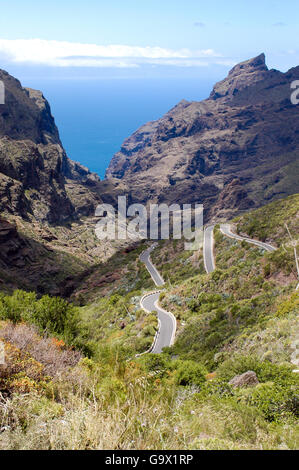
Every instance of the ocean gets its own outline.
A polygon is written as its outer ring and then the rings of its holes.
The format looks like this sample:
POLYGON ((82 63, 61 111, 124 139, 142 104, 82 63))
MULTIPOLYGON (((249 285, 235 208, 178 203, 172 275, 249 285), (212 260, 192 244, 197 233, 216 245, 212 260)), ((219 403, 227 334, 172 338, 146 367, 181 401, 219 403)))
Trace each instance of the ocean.
POLYGON ((124 140, 145 123, 159 118, 174 106, 182 99, 193 100, 201 100, 208 96, 212 88, 212 82, 195 79, 116 79, 66 79, 23 79, 23 85, 41 90, 50 103, 52 112, 59 130, 62 142, 69 158, 79 162, 98 174, 102 179, 112 157, 120 148, 124 140))

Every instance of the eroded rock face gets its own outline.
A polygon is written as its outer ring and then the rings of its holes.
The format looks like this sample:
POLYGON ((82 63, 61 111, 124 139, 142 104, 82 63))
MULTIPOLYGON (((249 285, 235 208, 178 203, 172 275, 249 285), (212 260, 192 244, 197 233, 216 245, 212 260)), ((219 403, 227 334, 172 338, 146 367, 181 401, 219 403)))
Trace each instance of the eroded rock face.
POLYGON ((93 217, 96 205, 102 201, 99 192, 99 178, 83 166, 68 159, 62 145, 48 102, 39 91, 23 88, 20 82, 5 72, 0 70, 0 79, 5 83, 5 104, 0 107, 0 290, 11 291, 17 288, 55 295, 61 295, 66 284, 84 273, 93 263, 98 262, 105 248, 101 247, 94 238, 94 224, 93 217))
POLYGON ((232 387, 236 388, 241 387, 253 386, 258 385, 259 381, 254 371, 248 371, 240 375, 235 376, 229 383, 232 387))
MULTIPOLYGON (((15 225, 0 217, 0 244, 1 248, 0 255, 0 290, 4 285, 6 286, 14 282, 11 280, 18 278, 18 272, 24 272, 26 266, 33 265, 35 258, 38 254, 38 245, 22 236, 18 231, 15 225), (6 273, 4 277, 2 273, 6 273)), ((23 279, 27 279, 25 275, 23 279)))
POLYGON ((5 104, 0 106, 0 291, 11 292, 18 288, 45 294, 69 296, 88 277, 86 290, 105 285, 109 286, 115 279, 113 273, 103 278, 95 275, 89 284, 90 271, 94 265, 107 260, 119 249, 126 249, 127 241, 99 241, 94 233, 97 220, 94 216, 96 206, 102 202, 101 191, 112 202, 118 193, 124 194, 125 186, 121 184, 117 185, 104 184, 100 187, 99 177, 80 164, 69 160, 63 147, 48 103, 40 91, 22 88, 20 82, 5 72, 0 70, 0 78, 5 84, 5 104))
POLYGON ((242 90, 258 82, 263 79, 267 80, 268 70, 265 61, 265 54, 258 55, 259 56, 236 65, 229 73, 228 77, 216 84, 210 96, 211 99, 228 98, 232 98, 242 90))
POLYGON ((299 106, 292 105, 290 99, 290 83, 299 77, 299 67, 292 69, 285 74, 275 70, 268 70, 264 60, 266 56, 262 55, 237 65, 232 69, 227 78, 215 85, 209 98, 201 102, 188 102, 184 100, 157 121, 146 124, 124 141, 121 150, 112 159, 106 175, 112 187, 117 179, 126 187, 131 201, 144 203, 148 201, 157 202, 204 203, 206 220, 229 214, 234 215, 239 211, 262 205, 278 197, 283 197, 298 191, 298 184, 293 175, 298 171, 299 127, 299 106), (238 188, 234 182, 238 180, 238 188))
POLYGON ((5 104, 0 106, 0 212, 54 224, 85 215, 90 215, 94 213, 94 209, 101 200, 98 194, 99 177, 81 165, 71 161, 67 157, 60 140, 58 131, 48 103, 40 91, 23 88, 19 81, 0 69, 0 80, 4 82, 5 88, 5 104))

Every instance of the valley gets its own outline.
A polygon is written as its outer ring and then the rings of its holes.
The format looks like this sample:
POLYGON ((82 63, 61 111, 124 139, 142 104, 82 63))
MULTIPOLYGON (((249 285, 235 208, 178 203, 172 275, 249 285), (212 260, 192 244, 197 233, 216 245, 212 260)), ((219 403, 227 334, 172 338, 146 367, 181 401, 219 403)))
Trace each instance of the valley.
POLYGON ((79 450, 104 449, 292 450, 298 448, 298 387, 299 383, 298 324, 299 303, 298 276, 294 248, 298 242, 299 199, 296 172, 298 161, 297 110, 286 101, 287 84, 297 69, 284 73, 267 69, 264 54, 234 66, 227 78, 215 85, 209 99, 199 103, 181 102, 159 121, 145 125, 124 143, 122 149, 111 161, 105 181, 68 158, 64 150, 48 103, 40 92, 23 88, 19 81, 2 70, 0 76, 7 89, 7 103, 0 106, 0 340, 3 345, 5 361, 0 366, 0 449, 79 450), (117 205, 118 195, 126 195, 129 203, 203 202, 205 207, 204 244, 195 251, 185 250, 184 239, 154 240, 99 240, 96 235, 96 207, 102 203, 117 205))

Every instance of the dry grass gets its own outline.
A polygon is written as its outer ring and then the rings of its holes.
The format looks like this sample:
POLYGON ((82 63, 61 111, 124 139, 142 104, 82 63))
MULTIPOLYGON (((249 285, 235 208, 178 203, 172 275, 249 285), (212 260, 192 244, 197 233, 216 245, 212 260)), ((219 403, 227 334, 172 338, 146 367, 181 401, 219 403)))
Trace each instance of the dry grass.
POLYGON ((60 376, 46 385, 43 390, 32 390, 28 393, 15 393, 9 398, 0 397, 0 450, 9 449, 47 449, 51 450, 122 449, 245 449, 294 449, 298 444, 294 423, 274 425, 266 422, 257 410, 227 398, 211 397, 204 400, 200 399, 198 393, 200 389, 194 386, 177 388, 171 380, 167 379, 167 384, 142 370, 136 362, 127 363, 125 369, 118 369, 119 364, 94 363, 85 359, 72 369, 73 374, 60 376))
POLYGON ((4 327, 0 329, 0 337, 6 342, 12 344, 22 351, 30 354, 32 358, 44 365, 44 374, 53 377, 65 372, 78 363, 82 356, 78 351, 63 348, 65 343, 56 341, 51 338, 46 337, 42 338, 38 335, 38 331, 35 327, 23 323, 15 325, 7 322, 4 327))
POLYGON ((286 425, 277 432, 270 432, 267 424, 249 409, 232 409, 229 404, 220 406, 212 402, 199 406, 193 401, 184 402, 179 408, 174 409, 160 397, 154 400, 145 393, 141 399, 132 388, 126 401, 122 403, 118 400, 112 405, 98 399, 88 399, 79 394, 69 395, 67 400, 60 404, 54 403, 36 396, 15 396, 13 400, 0 402, 1 430, 0 449, 45 449, 65 450, 146 449, 287 449, 296 448, 296 435, 294 429, 286 425))

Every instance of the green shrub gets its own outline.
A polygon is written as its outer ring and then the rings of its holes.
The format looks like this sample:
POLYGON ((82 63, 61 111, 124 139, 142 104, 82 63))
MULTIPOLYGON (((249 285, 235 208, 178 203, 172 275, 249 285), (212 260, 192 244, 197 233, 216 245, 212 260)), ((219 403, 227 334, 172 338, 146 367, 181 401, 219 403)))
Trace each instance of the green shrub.
POLYGON ((279 421, 284 418, 294 415, 295 417, 299 417, 299 398, 298 394, 293 387, 286 387, 278 386, 271 382, 260 384, 251 390, 246 400, 249 404, 256 407, 261 410, 265 417, 269 421, 279 421))
POLYGON ((192 299, 187 302, 187 304, 188 308, 192 311, 190 312, 196 312, 198 309, 200 305, 198 300, 194 299, 192 299))
POLYGON ((220 269, 216 268, 213 272, 211 276, 213 281, 218 282, 221 277, 223 273, 224 272, 220 269))
POLYGON ((142 360, 145 365, 146 369, 149 371, 166 370, 169 364, 165 357, 162 355, 153 354, 149 354, 145 356, 144 356, 142 360))
POLYGON ((271 267, 270 263, 268 263, 264 266, 263 271, 263 273, 264 277, 268 277, 271 273, 271 267))
POLYGON ((237 354, 232 358, 228 359, 221 364, 217 370, 217 375, 229 381, 236 375, 239 375, 249 370, 251 370, 255 372, 260 382, 274 381, 281 384, 288 382, 292 384, 298 379, 292 371, 292 367, 289 365, 279 365, 266 361, 260 361, 256 356, 250 355, 245 356, 237 354))
POLYGON ((292 366, 282 364, 280 365, 274 364, 268 361, 260 361, 254 356, 246 356, 236 355, 236 356, 223 362, 217 370, 217 376, 221 380, 230 381, 235 375, 239 375, 249 370, 251 370, 255 372, 260 383, 256 386, 245 389, 234 390, 234 394, 242 401, 259 409, 263 414, 266 420, 271 421, 279 421, 299 416, 299 398, 298 391, 299 379, 297 375, 292 372, 292 366))
POLYGON ((36 293, 30 293, 20 290, 16 290, 11 296, 2 294, 0 298, 0 318, 9 320, 15 323, 22 321, 27 321, 27 319, 31 318, 33 314, 36 302, 36 293))
POLYGON ((208 336, 205 341, 205 344, 207 348, 212 349, 216 347, 222 340, 222 336, 221 334, 217 332, 214 332, 208 336))
POLYGON ((176 383, 179 385, 202 385, 206 380, 207 370, 200 364, 196 363, 192 361, 176 361, 177 368, 176 373, 176 383))
POLYGON ((37 325, 41 332, 46 330, 52 334, 61 335, 68 342, 73 342, 77 335, 77 311, 75 307, 63 299, 58 297, 51 297, 46 295, 37 301, 35 293, 28 293, 17 289, 11 296, 2 294, 0 297, 0 318, 4 320, 9 320, 15 323, 23 321, 37 325))

